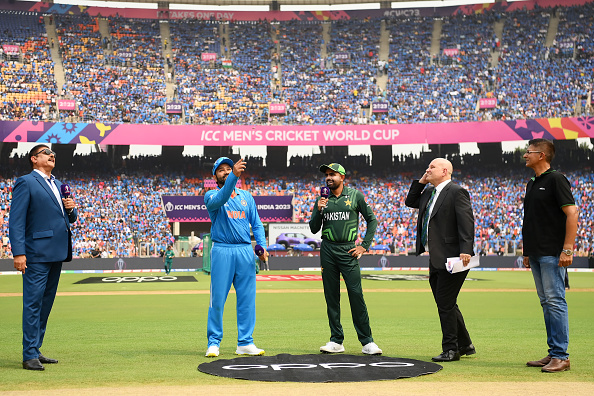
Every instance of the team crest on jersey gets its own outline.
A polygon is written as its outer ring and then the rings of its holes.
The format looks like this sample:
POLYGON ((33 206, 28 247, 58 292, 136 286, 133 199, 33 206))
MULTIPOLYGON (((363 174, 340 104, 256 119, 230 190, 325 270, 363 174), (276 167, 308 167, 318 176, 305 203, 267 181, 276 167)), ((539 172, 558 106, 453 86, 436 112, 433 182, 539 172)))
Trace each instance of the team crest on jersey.
POLYGON ((241 203, 243 206, 247 206, 247 202, 243 199, 242 198, 241 203))
POLYGON ((345 205, 347 206, 351 206, 352 201, 351 203, 350 198, 347 198, 346 202, 345 200, 345 205))

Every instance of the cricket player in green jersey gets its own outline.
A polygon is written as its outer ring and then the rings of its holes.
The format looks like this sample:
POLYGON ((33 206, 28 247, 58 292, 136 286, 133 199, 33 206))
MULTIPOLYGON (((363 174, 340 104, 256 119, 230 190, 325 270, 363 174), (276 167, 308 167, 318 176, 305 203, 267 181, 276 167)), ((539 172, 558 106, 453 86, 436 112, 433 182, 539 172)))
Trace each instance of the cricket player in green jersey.
POLYGON ((326 174, 326 184, 330 190, 330 196, 326 198, 321 197, 316 200, 309 224, 311 232, 316 233, 322 228, 322 241, 320 254, 323 285, 331 333, 330 342, 320 348, 321 353, 338 353, 346 351, 343 345, 344 335, 340 320, 340 276, 341 273, 347 288, 353 321, 359 340, 363 346, 362 352, 369 355, 379 355, 383 352, 373 341, 366 304, 364 300, 361 283, 361 275, 358 260, 370 247, 378 222, 371 208, 367 203, 363 194, 359 191, 344 185, 345 173, 344 167, 337 163, 320 166, 320 171, 326 174), (358 235, 359 213, 363 216, 367 224, 366 236, 360 246, 355 244, 358 235))
POLYGON ((168 276, 170 272, 173 260, 175 254, 173 250, 171 245, 169 245, 166 251, 163 256, 163 259, 165 271, 168 276))

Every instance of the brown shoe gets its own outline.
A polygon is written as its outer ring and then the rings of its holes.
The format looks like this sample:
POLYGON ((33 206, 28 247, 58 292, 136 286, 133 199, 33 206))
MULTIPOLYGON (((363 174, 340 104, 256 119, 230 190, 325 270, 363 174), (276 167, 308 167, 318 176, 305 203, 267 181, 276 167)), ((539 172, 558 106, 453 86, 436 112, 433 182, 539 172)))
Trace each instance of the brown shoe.
POLYGON ((560 372, 565 371, 570 369, 570 362, 569 358, 565 360, 563 360, 556 358, 552 358, 550 363, 543 367, 542 367, 541 371, 544 372, 560 372))
POLYGON ((532 367, 543 367, 550 363, 552 358, 550 357, 552 356, 545 356, 547 357, 540 359, 542 360, 534 361, 530 361, 526 363, 527 366, 532 367))

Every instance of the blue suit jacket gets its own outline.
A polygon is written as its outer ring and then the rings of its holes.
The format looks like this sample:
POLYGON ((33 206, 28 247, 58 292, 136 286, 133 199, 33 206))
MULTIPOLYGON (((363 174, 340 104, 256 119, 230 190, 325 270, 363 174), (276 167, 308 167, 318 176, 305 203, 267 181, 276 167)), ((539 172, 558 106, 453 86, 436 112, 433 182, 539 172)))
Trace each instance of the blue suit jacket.
MULTIPOLYGON (((18 178, 13 188, 9 222, 9 235, 13 256, 26 254, 27 262, 36 263, 72 261, 72 248, 70 224, 76 221, 78 212, 74 208, 69 215, 61 202, 59 202, 42 176, 34 171, 29 174, 18 178)), ((58 191, 61 191, 61 183, 55 179, 58 191)))

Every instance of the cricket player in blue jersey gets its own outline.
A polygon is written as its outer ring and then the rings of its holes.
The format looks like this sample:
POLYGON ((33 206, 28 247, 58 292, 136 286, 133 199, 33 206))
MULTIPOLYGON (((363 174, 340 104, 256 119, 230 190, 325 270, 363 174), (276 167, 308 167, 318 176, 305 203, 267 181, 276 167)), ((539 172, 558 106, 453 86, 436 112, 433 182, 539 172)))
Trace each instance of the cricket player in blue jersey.
POLYGON ((256 295, 256 278, 254 262, 255 255, 251 243, 250 224, 257 243, 264 248, 264 254, 259 257, 263 260, 268 258, 264 229, 258 214, 255 202, 251 194, 246 191, 236 188, 237 181, 246 167, 246 162, 241 159, 234 164, 232 160, 226 157, 220 157, 213 166, 213 176, 219 188, 206 192, 204 200, 212 223, 211 234, 213 245, 211 253, 211 276, 210 299, 207 328, 208 346, 206 357, 217 357, 223 335, 223 309, 232 283, 236 291, 237 309, 238 340, 236 355, 263 355, 265 351, 256 347, 252 338, 256 319, 255 299, 256 295))

